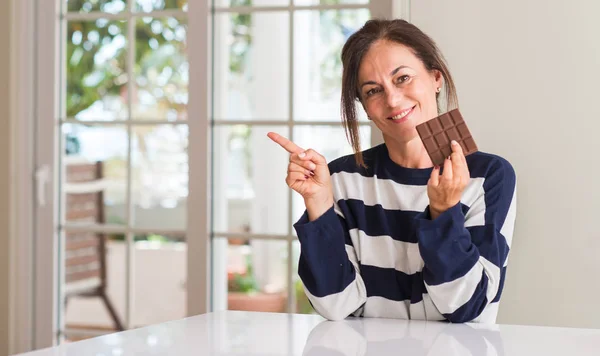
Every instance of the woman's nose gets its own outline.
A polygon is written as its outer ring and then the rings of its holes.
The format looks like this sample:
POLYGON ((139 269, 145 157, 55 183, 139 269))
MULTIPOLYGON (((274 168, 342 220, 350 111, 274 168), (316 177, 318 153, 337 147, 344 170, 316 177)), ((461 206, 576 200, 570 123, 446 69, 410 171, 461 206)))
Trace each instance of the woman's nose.
POLYGON ((399 88, 392 87, 391 89, 387 91, 387 104, 392 108, 396 107, 399 104, 402 97, 402 92, 399 88))

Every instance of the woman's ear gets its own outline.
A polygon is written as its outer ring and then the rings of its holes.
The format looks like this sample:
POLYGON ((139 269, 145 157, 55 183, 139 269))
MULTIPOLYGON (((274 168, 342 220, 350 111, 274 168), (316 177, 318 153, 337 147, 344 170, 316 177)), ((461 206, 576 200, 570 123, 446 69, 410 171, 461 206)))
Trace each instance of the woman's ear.
POLYGON ((432 71, 434 82, 435 80, 435 88, 441 88, 443 84, 443 78, 442 74, 439 70, 435 69, 432 71))

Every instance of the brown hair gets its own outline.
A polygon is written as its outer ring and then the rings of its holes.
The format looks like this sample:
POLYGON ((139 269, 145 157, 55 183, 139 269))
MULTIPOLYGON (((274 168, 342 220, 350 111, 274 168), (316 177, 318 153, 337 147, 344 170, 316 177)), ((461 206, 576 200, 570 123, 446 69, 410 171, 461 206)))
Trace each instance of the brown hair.
MULTIPOLYGON (((341 108, 343 126, 346 132, 346 136, 353 148, 357 164, 361 166, 366 167, 362 156, 356 107, 356 103, 360 101, 360 93, 358 89, 358 74, 361 61, 373 43, 379 40, 386 40, 398 43, 410 48, 417 57, 421 60, 428 71, 438 70, 444 79, 445 91, 447 102, 447 109, 459 107, 455 86, 444 58, 434 41, 414 25, 404 20, 399 19, 391 20, 373 19, 366 22, 362 28, 350 36, 342 50, 341 58, 343 66, 341 108)), ((438 105, 438 111, 440 114, 440 93, 436 94, 438 105)))

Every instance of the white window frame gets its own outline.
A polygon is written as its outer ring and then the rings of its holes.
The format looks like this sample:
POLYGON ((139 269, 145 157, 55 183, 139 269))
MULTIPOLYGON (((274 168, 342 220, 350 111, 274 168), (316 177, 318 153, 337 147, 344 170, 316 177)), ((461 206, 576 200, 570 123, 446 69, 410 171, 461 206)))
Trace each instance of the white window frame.
POLYGON ((34 59, 35 86, 33 90, 34 105, 34 139, 32 143, 36 173, 46 172, 46 180, 34 180, 32 190, 34 194, 34 251, 33 255, 34 307, 33 349, 37 349, 55 345, 58 296, 56 292, 58 276, 57 268, 58 262, 58 237, 56 230, 58 221, 54 207, 57 195, 57 173, 55 169, 57 146, 56 140, 58 129, 57 124, 59 91, 56 86, 58 75, 58 52, 59 16, 57 2, 40 0, 35 0, 35 10, 33 23, 37 25, 35 29, 34 59), (44 238, 40 231, 52 231, 51 239, 44 238))
MULTIPOLYGON (((19 276, 11 282, 16 292, 11 300, 15 310, 13 319, 15 344, 14 351, 19 352, 53 346, 56 340, 60 299, 57 294, 59 253, 58 214, 54 207, 58 199, 58 158, 59 116, 59 91, 55 83, 60 83, 59 52, 61 40, 65 33, 57 0, 20 0, 13 2, 19 31, 18 70, 15 74, 20 81, 18 107, 19 117, 30 117, 31 121, 23 120, 16 126, 18 141, 15 158, 27 164, 18 164, 17 170, 22 177, 32 177, 32 181, 25 180, 18 185, 19 203, 14 203, 18 218, 14 234, 31 238, 20 238, 13 248, 18 257, 15 264, 20 270, 19 276), (34 177, 45 166, 49 167, 44 194, 36 188, 34 177), (42 239, 39 231, 53 231, 53 239, 42 239), (46 205, 39 204, 42 199, 46 205)), ((190 73, 188 110, 195 119, 187 122, 190 137, 203 138, 189 141, 188 151, 195 159, 189 161, 189 188, 186 238, 188 250, 187 266, 187 315, 195 315, 210 312, 211 256, 210 205, 211 189, 209 185, 211 154, 209 150, 211 125, 206 108, 210 103, 209 79, 210 75, 210 12, 206 2, 191 0, 186 17, 196 19, 188 22, 188 34, 207 34, 206 36, 196 35, 189 48, 190 73), (197 214, 204 210, 208 214, 197 214)), ((407 17, 410 12, 410 0, 374 0, 368 5, 373 17, 407 17)), ((288 271, 292 268, 291 249, 291 225, 289 234, 275 237, 288 241, 288 271)), ((371 143, 376 144, 382 142, 377 130, 373 129, 371 143)), ((337 6, 312 6, 295 8, 330 9, 337 6)), ((308 122, 304 125, 335 125, 330 122, 322 123, 308 122)), ((292 128, 302 122, 282 123, 292 128)), ((261 10, 236 8, 235 12, 261 10)), ((294 6, 283 6, 279 10, 289 10, 294 6)), ((293 51, 293 38, 291 38, 289 51, 293 51)), ((154 14, 171 15, 169 11, 154 14)), ((290 100, 290 121, 293 114, 290 100)), ((256 122, 243 121, 250 126, 256 122)), ((288 283, 293 277, 288 273, 288 283)), ((290 30, 294 20, 290 18, 290 30)), ((108 13, 104 18, 114 17, 108 13)), ((344 9, 352 6, 340 5, 344 9)), ((290 66, 290 77, 294 71, 290 66)), ((229 125, 231 121, 221 123, 229 125)))
POLYGON ((10 299, 9 354, 25 352, 33 348, 32 338, 33 320, 33 274, 33 203, 32 178, 34 174, 33 156, 34 110, 33 92, 35 87, 33 70, 34 62, 34 29, 32 25, 34 18, 34 0, 11 0, 13 19, 11 45, 11 62, 14 66, 11 75, 11 91, 15 109, 11 116, 13 141, 11 160, 12 170, 14 174, 11 180, 11 233, 11 261, 10 299))

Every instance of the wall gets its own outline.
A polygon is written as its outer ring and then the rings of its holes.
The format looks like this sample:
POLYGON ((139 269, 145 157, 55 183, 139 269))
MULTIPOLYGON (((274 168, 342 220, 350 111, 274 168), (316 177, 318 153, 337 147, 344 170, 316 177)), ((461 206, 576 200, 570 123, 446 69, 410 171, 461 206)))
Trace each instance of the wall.
POLYGON ((600 69, 600 22, 596 21, 600 10, 600 3, 593 1, 569 2, 555 0, 505 1, 483 2, 477 0, 461 1, 411 0, 411 21, 435 39, 447 58, 458 88, 461 110, 482 150, 499 154, 510 160, 518 175, 518 216, 498 322, 506 323, 600 328, 600 278, 600 231, 596 225, 600 211, 599 157, 600 141, 595 134, 600 128, 600 108, 598 104, 600 69))
POLYGON ((0 1, 0 47, 3 51, 0 51, 0 211, 4 212, 0 216, 0 355, 8 355, 10 319, 9 312, 10 275, 9 252, 11 247, 10 240, 10 218, 9 214, 10 208, 10 185, 11 175, 10 152, 11 112, 10 88, 11 66, 11 6, 12 1, 0 1))

